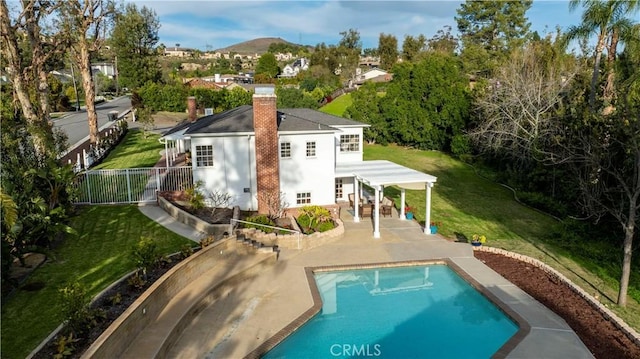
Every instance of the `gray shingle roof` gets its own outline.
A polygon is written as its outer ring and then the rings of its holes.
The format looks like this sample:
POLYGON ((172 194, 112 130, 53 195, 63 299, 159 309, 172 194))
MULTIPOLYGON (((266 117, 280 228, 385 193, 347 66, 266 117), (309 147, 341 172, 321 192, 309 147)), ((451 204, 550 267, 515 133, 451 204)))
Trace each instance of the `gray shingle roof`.
MULTIPOLYGON (((364 127, 369 125, 358 122, 327 114, 315 110, 307 109, 284 109, 278 111, 278 131, 283 132, 338 131, 332 126, 360 126, 364 127)), ((196 122, 191 124, 185 134, 197 134, 250 133, 254 131, 253 124, 253 107, 249 105, 245 105, 220 113, 200 118, 196 122)), ((169 132, 174 132, 173 129, 169 132)))

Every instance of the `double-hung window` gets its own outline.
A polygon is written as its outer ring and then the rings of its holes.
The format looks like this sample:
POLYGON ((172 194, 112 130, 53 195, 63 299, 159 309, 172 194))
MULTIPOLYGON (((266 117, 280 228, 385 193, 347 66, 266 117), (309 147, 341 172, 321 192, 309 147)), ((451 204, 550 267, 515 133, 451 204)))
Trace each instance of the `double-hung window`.
POLYGON ((196 167, 205 167, 209 166, 209 167, 214 165, 213 158, 213 145, 205 145, 203 146, 196 146, 196 157, 195 155, 196 163, 196 167))
POLYGON ((357 152, 360 150, 359 145, 360 141, 360 137, 359 134, 349 134, 345 135, 340 135, 340 151, 343 152, 357 152))

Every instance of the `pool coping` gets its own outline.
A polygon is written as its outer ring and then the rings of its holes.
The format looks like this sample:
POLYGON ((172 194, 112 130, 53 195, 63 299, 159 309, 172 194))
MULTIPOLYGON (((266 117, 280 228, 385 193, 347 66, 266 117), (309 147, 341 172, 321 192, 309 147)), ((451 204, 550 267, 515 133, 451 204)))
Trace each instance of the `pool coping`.
POLYGON ((494 304, 500 310, 518 325, 518 331, 492 355, 492 358, 500 359, 504 358, 519 345, 531 331, 531 325, 519 314, 485 287, 449 258, 440 258, 442 259, 415 260, 373 263, 339 265, 304 267, 307 280, 313 301, 313 305, 303 313, 287 325, 257 347, 244 357, 248 359, 260 358, 305 324, 321 310, 323 306, 321 296, 314 277, 315 272, 327 272, 343 270, 350 270, 380 268, 387 268, 430 265, 447 265, 474 288, 494 304))

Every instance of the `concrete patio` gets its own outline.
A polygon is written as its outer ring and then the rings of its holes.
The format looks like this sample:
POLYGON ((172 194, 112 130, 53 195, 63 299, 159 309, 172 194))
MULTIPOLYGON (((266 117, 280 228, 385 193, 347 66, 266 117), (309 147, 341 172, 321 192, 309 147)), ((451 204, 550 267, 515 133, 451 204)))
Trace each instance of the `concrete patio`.
MULTIPOLYGON (((345 235, 337 241, 307 251, 283 250, 277 263, 235 286, 220 291, 216 300, 202 311, 185 330, 168 355, 172 358, 238 358, 247 356, 259 346, 314 305, 305 272, 305 267, 378 263, 417 260, 448 259, 482 285, 494 296, 499 298, 513 311, 530 324, 530 331, 506 357, 511 358, 589 358, 593 357, 577 336, 562 319, 479 261, 474 258, 472 248, 469 244, 452 242, 439 235, 426 235, 416 221, 399 220, 395 209, 393 217, 380 218, 380 238, 374 239, 372 235, 373 224, 370 218, 365 218, 354 224, 351 210, 343 208, 341 215, 345 228, 345 235)), ((151 218, 158 217, 160 223, 175 231, 179 229, 184 236, 189 231, 172 222, 152 207, 140 209, 151 218)))

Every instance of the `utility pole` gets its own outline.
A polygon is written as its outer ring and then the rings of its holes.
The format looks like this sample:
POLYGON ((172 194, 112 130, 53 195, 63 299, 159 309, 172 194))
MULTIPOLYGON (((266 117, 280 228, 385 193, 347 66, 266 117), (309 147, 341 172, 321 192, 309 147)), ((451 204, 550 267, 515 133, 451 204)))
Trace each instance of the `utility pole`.
POLYGON ((76 83, 75 73, 74 72, 73 65, 73 61, 70 61, 70 64, 73 82, 76 99, 76 111, 77 113, 80 109, 79 95, 76 83))
POLYGON ((118 58, 116 54, 115 57, 115 64, 114 73, 115 81, 116 93, 116 97, 119 96, 119 86, 118 67, 118 58))

